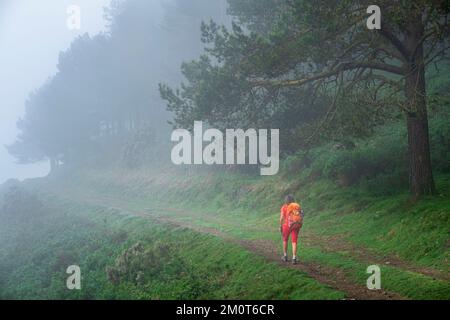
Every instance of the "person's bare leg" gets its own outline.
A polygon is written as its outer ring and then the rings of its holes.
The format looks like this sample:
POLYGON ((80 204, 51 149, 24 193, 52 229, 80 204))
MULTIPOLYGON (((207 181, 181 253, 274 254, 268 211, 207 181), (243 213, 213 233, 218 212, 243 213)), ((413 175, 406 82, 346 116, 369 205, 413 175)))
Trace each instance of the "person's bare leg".
POLYGON ((284 256, 287 256, 287 247, 288 243, 287 241, 283 241, 283 252, 284 256))
POLYGON ((297 257, 297 243, 292 243, 292 249, 293 257, 297 257))

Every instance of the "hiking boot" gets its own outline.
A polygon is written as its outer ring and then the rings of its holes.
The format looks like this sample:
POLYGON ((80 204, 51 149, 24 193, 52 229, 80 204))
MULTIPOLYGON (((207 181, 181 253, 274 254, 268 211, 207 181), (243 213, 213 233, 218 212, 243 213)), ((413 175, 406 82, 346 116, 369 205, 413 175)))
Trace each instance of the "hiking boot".
POLYGON ((285 255, 282 257, 282 261, 284 262, 288 262, 288 258, 287 255, 285 255))
POLYGON ((292 260, 292 264, 295 265, 299 264, 298 263, 297 257, 294 257, 292 260))

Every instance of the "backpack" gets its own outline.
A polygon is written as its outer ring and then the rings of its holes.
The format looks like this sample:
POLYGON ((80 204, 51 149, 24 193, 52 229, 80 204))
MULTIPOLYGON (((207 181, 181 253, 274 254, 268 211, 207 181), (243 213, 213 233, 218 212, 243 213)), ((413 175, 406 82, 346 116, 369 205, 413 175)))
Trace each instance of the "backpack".
POLYGON ((294 202, 289 204, 287 209, 288 215, 289 226, 293 227, 293 225, 297 224, 301 227, 303 223, 303 218, 304 214, 302 209, 301 208, 300 204, 294 202))

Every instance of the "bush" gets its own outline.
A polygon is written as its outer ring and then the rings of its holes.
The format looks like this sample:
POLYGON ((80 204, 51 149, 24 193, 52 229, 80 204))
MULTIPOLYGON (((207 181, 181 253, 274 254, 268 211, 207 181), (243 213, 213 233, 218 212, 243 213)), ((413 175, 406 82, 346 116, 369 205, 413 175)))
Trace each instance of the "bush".
POLYGON ((124 251, 116 260, 115 265, 111 267, 107 267, 106 271, 108 279, 114 284, 118 284, 123 281, 130 282, 134 284, 138 284, 143 283, 145 276, 156 277, 161 273, 164 267, 169 261, 171 256, 168 246, 160 243, 155 244, 149 248, 145 248, 142 243, 137 243, 130 248, 124 251))
POLYGON ((321 176, 332 180, 343 186, 347 186, 355 184, 363 180, 367 181, 376 177, 390 175, 391 173, 402 174, 407 174, 407 157, 406 134, 405 130, 399 125, 392 125, 378 129, 377 133, 369 140, 364 140, 356 141, 354 147, 346 148, 339 144, 328 145, 318 148, 311 153, 312 161, 311 168, 312 173, 320 172, 321 176))
MULTIPOLYGON (((303 177, 308 176, 311 182, 320 178, 330 179, 339 185, 344 187, 354 185, 372 193, 383 195, 389 195, 404 190, 408 187, 409 166, 406 128, 403 122, 394 122, 378 128, 371 138, 355 140, 353 144, 330 143, 307 151, 302 151, 286 159, 282 167, 285 174, 291 175, 295 173, 302 172, 303 177)), ((439 109, 431 112, 429 124, 432 163, 434 171, 450 172, 450 162, 448 158, 450 151, 450 100, 440 97, 439 102, 439 109)))
POLYGON ((116 260, 114 265, 106 268, 107 278, 119 291, 124 288, 135 293, 143 298, 160 299, 195 299, 208 292, 210 284, 205 280, 204 275, 200 272, 188 261, 182 257, 179 253, 180 248, 174 243, 164 243, 157 241, 149 244, 144 244, 139 242, 123 252, 116 260))
POLYGON ((40 201, 32 194, 31 194, 17 186, 13 186, 4 194, 2 203, 2 207, 0 209, 0 217, 3 217, 12 221, 21 221, 29 223, 37 217, 39 217, 45 213, 44 207, 40 201))

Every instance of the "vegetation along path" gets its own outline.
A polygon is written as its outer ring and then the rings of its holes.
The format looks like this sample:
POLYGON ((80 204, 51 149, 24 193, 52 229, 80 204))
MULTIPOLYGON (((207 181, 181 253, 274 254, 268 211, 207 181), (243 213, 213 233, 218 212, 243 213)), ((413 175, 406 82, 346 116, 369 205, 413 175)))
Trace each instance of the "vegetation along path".
MULTIPOLYGON (((177 219, 176 216, 180 217, 181 210, 167 208, 168 211, 175 211, 180 214, 174 216, 162 215, 157 212, 150 209, 143 211, 126 208, 122 205, 118 206, 105 205, 105 203, 111 204, 111 198, 103 199, 97 198, 88 200, 89 204, 105 207, 118 213, 149 218, 156 222, 166 224, 175 228, 187 228, 197 232, 203 233, 219 237, 226 241, 240 245, 246 249, 264 257, 267 261, 272 262, 302 271, 306 273, 315 280, 328 286, 345 293, 348 299, 391 299, 402 300, 407 298, 397 293, 388 291, 383 289, 377 290, 369 290, 363 285, 357 283, 346 274, 343 270, 318 263, 308 262, 300 260, 298 265, 293 265, 282 262, 276 245, 273 241, 260 239, 254 240, 239 239, 217 228, 203 226, 184 220, 177 219)), ((184 211, 184 216, 191 213, 184 211)), ((208 219, 206 216, 202 218, 208 219)))

